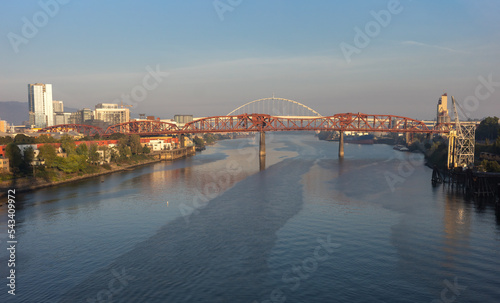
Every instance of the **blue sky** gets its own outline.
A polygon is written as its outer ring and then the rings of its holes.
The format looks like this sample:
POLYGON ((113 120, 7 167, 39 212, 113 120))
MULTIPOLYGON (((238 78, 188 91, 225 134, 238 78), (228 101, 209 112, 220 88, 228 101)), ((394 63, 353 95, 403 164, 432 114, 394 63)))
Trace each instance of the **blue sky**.
POLYGON ((99 102, 114 102, 141 85, 149 67, 168 73, 154 89, 148 90, 145 99, 134 103, 133 112, 168 117, 178 113, 191 113, 197 116, 223 115, 245 102, 274 95, 304 103, 325 115, 347 112, 401 115, 421 119, 435 118, 436 102, 443 92, 453 95, 462 103, 469 97, 468 116, 475 118, 500 114, 500 85, 477 89, 481 83, 480 77, 500 83, 500 21, 500 2, 492 0, 476 1, 399 1, 399 13, 391 13, 387 7, 396 0, 372 1, 326 1, 242 0, 129 1, 59 0, 27 1, 0 1, 0 101, 27 101, 27 83, 52 83, 54 99, 64 101, 66 106, 89 109, 99 102), (389 11, 390 21, 372 34, 366 46, 353 53, 348 63, 341 49, 342 42, 355 47, 355 27, 366 33, 366 26, 376 21, 370 12, 389 11), (44 11, 42 3, 57 3, 58 11, 39 23, 38 32, 17 46, 18 53, 9 39, 9 33, 23 37, 23 17, 30 21, 44 11), (220 17, 213 2, 233 6, 220 17))

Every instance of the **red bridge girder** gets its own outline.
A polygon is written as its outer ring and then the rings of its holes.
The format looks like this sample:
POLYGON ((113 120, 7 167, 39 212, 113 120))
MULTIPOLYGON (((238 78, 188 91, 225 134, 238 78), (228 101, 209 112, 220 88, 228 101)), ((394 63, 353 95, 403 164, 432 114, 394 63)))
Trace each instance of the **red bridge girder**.
POLYGON ((134 121, 113 125, 108 127, 104 133, 106 135, 110 135, 114 133, 135 134, 146 136, 152 135, 171 134, 179 133, 179 129, 176 124, 165 122, 153 120, 145 120, 143 121, 134 121))
POLYGON ((96 126, 80 124, 59 124, 61 125, 56 125, 44 128, 39 130, 38 132, 47 132, 51 133, 56 132, 65 132, 74 131, 83 134, 87 136, 93 136, 97 134, 102 135, 104 134, 104 130, 101 128, 96 126))
POLYGON ((187 123, 181 132, 188 133, 241 132, 282 131, 315 131, 319 130, 332 131, 386 132, 419 133, 447 133, 450 129, 450 125, 443 125, 439 128, 434 128, 430 129, 421 121, 401 116, 387 115, 370 115, 359 113, 345 113, 326 117, 297 118, 293 118, 274 116, 263 114, 246 114, 235 116, 218 116, 205 118, 187 123))
POLYGON ((39 131, 54 132, 73 130, 91 136, 97 133, 106 136, 114 133, 135 134, 146 136, 170 134, 170 135, 196 133, 252 132, 281 131, 344 131, 369 132, 429 133, 447 133, 454 128, 454 123, 439 124, 430 129, 421 121, 406 117, 391 115, 371 115, 359 113, 345 113, 325 117, 293 118, 263 114, 245 114, 234 116, 217 116, 204 118, 187 123, 181 130, 175 124, 171 123, 153 120, 135 121, 118 124, 110 126, 105 131, 98 127, 89 125, 75 124, 58 125, 45 128, 39 131))

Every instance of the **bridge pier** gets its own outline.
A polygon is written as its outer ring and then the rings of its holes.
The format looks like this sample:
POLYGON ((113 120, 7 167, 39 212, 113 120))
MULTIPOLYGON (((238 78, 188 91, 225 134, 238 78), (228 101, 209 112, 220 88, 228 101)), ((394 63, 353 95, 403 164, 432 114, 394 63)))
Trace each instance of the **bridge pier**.
POLYGON ((185 147, 185 135, 183 134, 181 134, 179 138, 180 147, 183 148, 185 147))
POLYGON ((343 158, 344 156, 344 134, 341 130, 340 132, 339 143, 339 150, 338 154, 339 158, 343 158))
POLYGON ((259 156, 262 157, 266 155, 265 140, 265 132, 261 131, 263 132, 260 132, 260 137, 259 152, 259 156))
POLYGON ((265 132, 261 131, 263 132, 260 132, 260 136, 259 153, 259 166, 261 171, 264 170, 265 170, 265 160, 266 156, 265 143, 265 132))

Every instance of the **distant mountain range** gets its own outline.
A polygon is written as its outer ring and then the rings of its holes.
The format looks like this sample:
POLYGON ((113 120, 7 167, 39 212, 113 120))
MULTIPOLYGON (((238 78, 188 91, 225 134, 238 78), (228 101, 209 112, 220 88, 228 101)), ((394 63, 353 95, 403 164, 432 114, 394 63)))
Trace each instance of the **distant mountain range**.
MULTIPOLYGON (((15 125, 21 125, 23 122, 28 120, 28 102, 10 101, 0 101, 0 120, 6 120, 9 124, 13 123, 15 125)), ((75 112, 79 109, 67 107, 64 107, 65 112, 75 112)))

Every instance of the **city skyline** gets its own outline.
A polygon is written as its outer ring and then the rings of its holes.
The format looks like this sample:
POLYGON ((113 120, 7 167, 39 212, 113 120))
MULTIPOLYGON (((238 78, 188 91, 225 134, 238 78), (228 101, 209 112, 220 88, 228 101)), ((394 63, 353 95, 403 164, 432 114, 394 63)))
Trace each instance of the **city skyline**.
POLYGON ((158 1, 138 4, 132 1, 123 1, 119 7, 114 3, 63 1, 48 1, 16 3, 2 3, 1 34, 5 39, 0 48, 4 61, 1 75, 2 91, 0 101, 28 101, 25 85, 29 83, 52 83, 55 87, 53 99, 64 101, 65 106, 76 108, 92 108, 94 104, 123 102, 135 106, 130 111, 135 115, 142 113, 166 117, 179 113, 188 113, 197 116, 223 115, 246 102, 274 95, 303 103, 326 115, 347 112, 401 115, 418 119, 434 119, 436 102, 443 93, 455 96, 471 118, 481 118, 498 112, 500 75, 494 73, 500 67, 496 55, 500 49, 497 40, 499 24, 495 21, 500 5, 492 0, 479 3, 456 1, 453 6, 427 1, 372 1, 368 3, 322 3, 243 1, 232 1, 233 7, 226 1, 204 1, 165 3, 158 1), (37 30, 33 37, 24 37, 30 23, 37 30))

